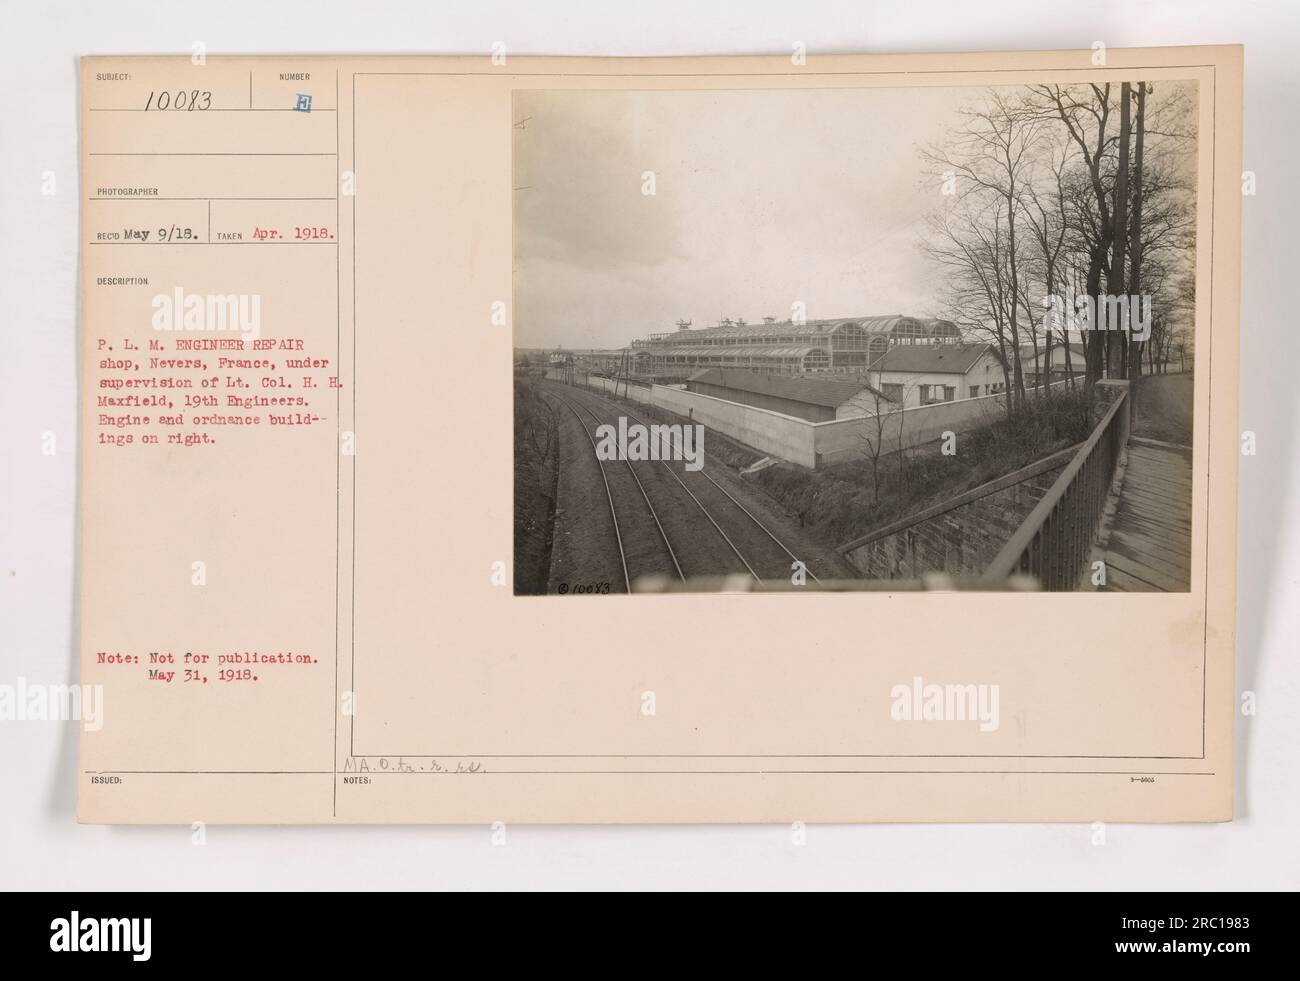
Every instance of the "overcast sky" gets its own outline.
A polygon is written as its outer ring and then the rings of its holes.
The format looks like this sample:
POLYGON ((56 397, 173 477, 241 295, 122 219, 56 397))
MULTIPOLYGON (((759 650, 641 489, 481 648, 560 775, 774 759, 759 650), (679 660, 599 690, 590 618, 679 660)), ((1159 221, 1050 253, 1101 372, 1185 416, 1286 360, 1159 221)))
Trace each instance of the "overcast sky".
POLYGON ((940 185, 924 175, 917 148, 939 138, 958 107, 978 97, 979 89, 905 89, 695 92, 519 92, 515 99, 515 344, 519 346, 619 347, 652 331, 672 330, 680 317, 706 327, 725 317, 786 319, 795 300, 805 302, 809 319, 900 313, 931 317, 941 312, 929 265, 916 248, 924 216, 936 203, 940 185), (641 194, 644 171, 655 172, 656 195, 641 194))

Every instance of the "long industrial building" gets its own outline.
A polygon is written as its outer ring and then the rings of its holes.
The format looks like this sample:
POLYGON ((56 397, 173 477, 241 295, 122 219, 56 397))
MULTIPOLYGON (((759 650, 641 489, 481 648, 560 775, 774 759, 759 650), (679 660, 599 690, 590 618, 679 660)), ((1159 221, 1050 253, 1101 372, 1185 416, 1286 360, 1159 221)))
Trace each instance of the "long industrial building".
POLYGON ((949 321, 892 315, 781 322, 766 317, 760 324, 726 320, 716 327, 694 329, 682 321, 677 331, 657 333, 631 344, 632 374, 660 381, 681 381, 702 368, 741 368, 768 374, 803 374, 817 372, 859 373, 892 347, 900 345, 958 343, 962 339, 959 329, 949 321))
POLYGON ((857 376, 790 377, 758 373, 743 369, 707 368, 692 374, 685 385, 687 391, 742 404, 762 408, 814 422, 819 422, 879 413, 893 407, 892 400, 857 376))

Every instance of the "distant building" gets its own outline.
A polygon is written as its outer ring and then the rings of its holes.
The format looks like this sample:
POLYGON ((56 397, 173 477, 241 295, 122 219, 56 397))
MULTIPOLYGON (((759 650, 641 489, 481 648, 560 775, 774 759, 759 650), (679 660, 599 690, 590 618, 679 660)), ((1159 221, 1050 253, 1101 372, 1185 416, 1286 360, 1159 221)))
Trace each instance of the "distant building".
POLYGON ((765 374, 847 373, 860 372, 894 346, 923 346, 960 343, 960 329, 948 321, 893 315, 792 322, 766 318, 760 324, 726 320, 717 327, 692 329, 682 320, 677 331, 657 333, 632 343, 633 373, 662 380, 682 379, 705 367, 742 368, 765 374))
POLYGON ((837 378, 833 376, 793 377, 760 373, 745 369, 708 368, 694 373, 686 380, 687 391, 769 410, 814 422, 818 422, 875 413, 875 406, 889 405, 889 399, 858 377, 837 378), (862 407, 865 403, 873 406, 868 413, 862 407))
POLYGON ((1004 376, 1001 362, 993 348, 986 343, 901 346, 892 347, 873 363, 867 376, 871 384, 894 402, 910 407, 996 394, 1004 389, 1004 376))
POLYGON ((572 353, 574 358, 575 367, 583 371, 613 374, 623 370, 627 355, 626 349, 574 349, 572 353))
MULTIPOLYGON (((1021 345, 1020 350, 1021 367, 1026 387, 1037 387, 1040 383, 1039 379, 1043 372, 1042 366, 1046 356, 1045 343, 1040 343, 1036 356, 1033 345, 1021 345)), ((1059 340, 1053 340, 1050 356, 1050 373, 1049 382, 1061 381, 1067 377, 1066 346, 1059 340)), ((1085 354, 1082 345, 1073 343, 1069 345, 1070 362, 1069 367, 1074 375, 1083 376, 1086 367, 1085 354)))

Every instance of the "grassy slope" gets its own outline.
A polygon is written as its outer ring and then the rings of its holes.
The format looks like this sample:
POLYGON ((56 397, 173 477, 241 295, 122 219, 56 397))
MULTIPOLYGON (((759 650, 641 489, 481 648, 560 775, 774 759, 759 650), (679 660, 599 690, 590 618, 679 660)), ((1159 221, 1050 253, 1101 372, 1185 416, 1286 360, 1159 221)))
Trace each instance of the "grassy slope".
POLYGON ((540 594, 546 591, 554 532, 556 481, 558 473, 558 442, 547 447, 545 429, 556 425, 551 410, 533 383, 517 379, 515 383, 514 468, 514 578, 516 594, 540 594))
POLYGON ((956 453, 945 457, 937 443, 880 458, 880 487, 877 499, 870 460, 864 451, 862 460, 835 465, 814 473, 787 464, 761 471, 752 478, 787 509, 798 516, 817 538, 831 545, 840 545, 868 532, 1016 470, 1085 439, 1088 431, 1080 398, 1057 394, 1046 407, 1033 403, 1033 410, 1015 422, 1004 421, 956 435, 956 453))
POLYGON ((1191 373, 1143 376, 1138 383, 1135 415, 1131 431, 1134 435, 1185 446, 1191 446, 1192 432, 1193 383, 1191 373))

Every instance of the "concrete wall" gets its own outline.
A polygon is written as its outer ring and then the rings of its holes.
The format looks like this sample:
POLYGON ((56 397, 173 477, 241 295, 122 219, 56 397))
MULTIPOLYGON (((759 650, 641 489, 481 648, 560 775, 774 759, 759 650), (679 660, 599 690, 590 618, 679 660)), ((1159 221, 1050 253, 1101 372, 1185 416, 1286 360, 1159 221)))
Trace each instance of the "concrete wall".
POLYGON ((752 392, 695 381, 688 381, 685 386, 688 391, 765 409, 813 422, 830 420, 836 418, 837 412, 830 407, 806 403, 762 393, 752 392))
MULTIPOLYGON (((811 468, 814 464, 812 426, 808 421, 755 406, 748 406, 685 390, 682 386, 655 385, 651 386, 625 385, 620 382, 617 389, 621 398, 626 394, 633 401, 656 406, 690 419, 740 441, 764 453, 811 468)), ((612 394, 616 383, 609 379, 592 377, 586 380, 589 387, 612 394)))
POLYGON ((1001 417, 1005 412, 1005 399, 999 395, 900 409, 875 417, 839 419, 814 425, 814 454, 818 466, 865 458, 869 448, 879 440, 883 441, 881 451, 884 455, 903 447, 909 448, 939 439, 945 431, 960 432, 985 425, 1001 417))
POLYGON ((901 404, 890 401, 882 395, 877 395, 870 389, 865 389, 835 409, 834 419, 849 419, 875 415, 882 411, 889 411, 901 404))
MULTIPOLYGON (((596 377, 588 377, 584 380, 587 386, 612 395, 617 391, 618 398, 625 398, 644 404, 653 404, 651 400, 651 386, 620 380, 616 382, 612 379, 596 377)), ((578 382, 584 382, 583 376, 578 376, 578 382)))
POLYGON ((814 424, 802 419, 751 406, 746 406, 668 386, 654 385, 651 396, 653 404, 715 429, 764 453, 811 468, 815 466, 811 428, 814 424))
MULTIPOLYGON (((880 417, 873 416, 840 419, 814 424, 814 452, 817 467, 854 460, 865 460, 869 447, 883 439, 882 453, 887 454, 902 448, 911 448, 940 439, 945 431, 958 433, 990 424, 1006 415, 1005 393, 895 410, 880 417)), ((1059 388, 1068 383, 1054 382, 1052 387, 1059 388)))
MULTIPOLYGON (((658 406, 701 423, 769 455, 810 468, 852 460, 865 461, 869 443, 880 436, 875 417, 841 419, 815 423, 769 410, 687 391, 682 386, 644 385, 617 383, 620 398, 626 393, 632 401, 658 406)), ((1003 394, 906 409, 888 414, 884 419, 884 453, 937 440, 945 431, 962 432, 999 419, 1006 409, 1003 394)), ((616 382, 608 378, 588 377, 585 384, 597 390, 613 394, 616 382)))

